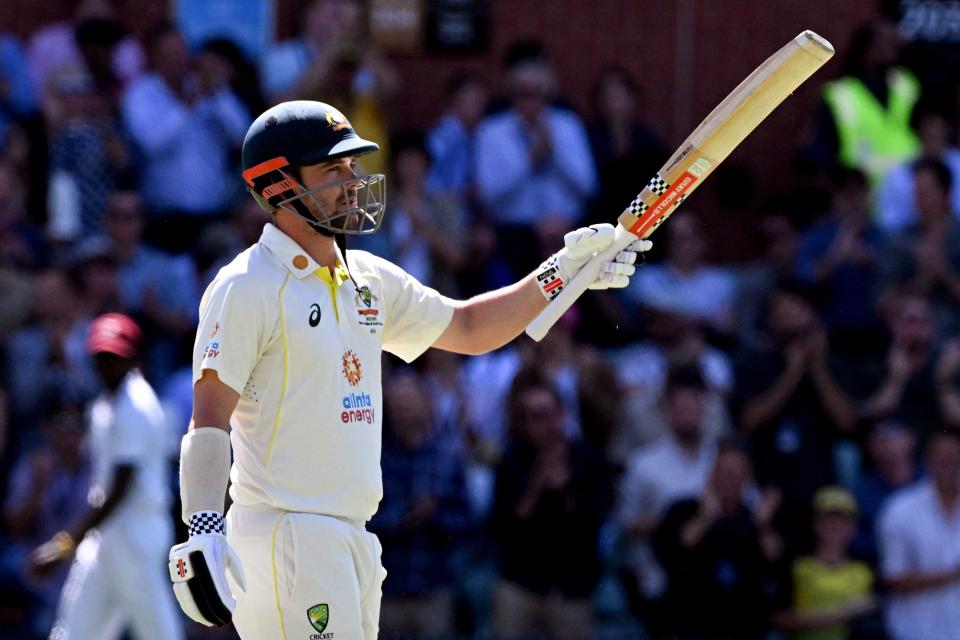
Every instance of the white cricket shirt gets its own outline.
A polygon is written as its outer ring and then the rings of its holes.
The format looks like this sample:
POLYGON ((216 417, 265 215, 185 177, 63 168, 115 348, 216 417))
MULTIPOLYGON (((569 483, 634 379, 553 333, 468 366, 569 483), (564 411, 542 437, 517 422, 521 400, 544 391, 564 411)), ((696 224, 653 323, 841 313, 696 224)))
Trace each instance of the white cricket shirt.
POLYGON ((103 393, 94 401, 89 410, 91 455, 93 466, 93 476, 90 492, 90 502, 99 505, 110 491, 115 467, 128 464, 135 468, 133 483, 125 497, 112 515, 100 528, 107 529, 115 523, 132 522, 147 514, 166 513, 170 505, 168 475, 170 471, 169 425, 161 405, 154 391, 136 368, 128 374, 115 394, 103 393))
POLYGON ((410 362, 427 349, 447 327, 453 315, 453 302, 390 263, 363 251, 348 251, 347 258, 357 288, 339 265, 333 278, 277 227, 267 224, 259 241, 221 270, 205 292, 200 305, 200 322, 194 350, 193 378, 196 383, 205 368, 216 371, 220 380, 241 395, 230 422, 233 453, 231 498, 240 505, 258 505, 365 521, 374 515, 383 492, 380 465, 382 408, 381 387, 381 350, 386 350, 410 362))

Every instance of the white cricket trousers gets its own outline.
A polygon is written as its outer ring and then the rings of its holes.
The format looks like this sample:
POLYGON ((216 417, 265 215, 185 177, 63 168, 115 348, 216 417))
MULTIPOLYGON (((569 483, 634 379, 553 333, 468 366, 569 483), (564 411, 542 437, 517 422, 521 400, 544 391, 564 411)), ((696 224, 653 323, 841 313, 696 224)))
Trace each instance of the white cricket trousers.
POLYGON ((56 621, 50 635, 50 640, 114 640, 127 627, 138 640, 183 640, 184 634, 179 608, 176 604, 166 568, 167 557, 173 538, 173 526, 169 515, 164 513, 112 517, 99 529, 90 531, 80 543, 60 597, 56 621))
POLYGON ((378 634, 382 583, 387 573, 381 565, 381 548, 377 536, 365 530, 364 524, 316 514, 282 511, 264 507, 241 506, 234 504, 228 512, 226 520, 228 541, 241 559, 248 587, 241 593, 231 581, 232 591, 238 595, 233 620, 238 633, 243 640, 374 640, 378 634))

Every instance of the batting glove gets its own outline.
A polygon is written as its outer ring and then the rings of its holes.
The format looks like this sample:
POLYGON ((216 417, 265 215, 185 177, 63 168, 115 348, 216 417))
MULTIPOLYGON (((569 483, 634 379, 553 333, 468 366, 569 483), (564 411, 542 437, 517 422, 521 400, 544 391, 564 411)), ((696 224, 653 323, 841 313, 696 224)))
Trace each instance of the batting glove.
POLYGON ((190 537, 187 542, 174 546, 169 553, 169 571, 176 597, 183 611, 192 619, 207 626, 222 626, 231 622, 236 601, 227 583, 226 573, 229 569, 234 582, 245 592, 245 577, 239 558, 229 545, 224 534, 225 530, 223 516, 215 511, 201 511, 191 515, 189 526, 190 537))
MULTIPOLYGON (((613 225, 605 223, 579 228, 564 235, 565 247, 542 263, 536 273, 537 282, 543 295, 551 301, 558 295, 566 285, 594 255, 607 249, 614 241, 615 229, 613 225)), ((628 285, 630 276, 635 272, 635 263, 639 253, 647 251, 652 247, 652 241, 637 239, 616 255, 613 260, 603 263, 596 280, 589 285, 590 289, 622 288, 628 285)))

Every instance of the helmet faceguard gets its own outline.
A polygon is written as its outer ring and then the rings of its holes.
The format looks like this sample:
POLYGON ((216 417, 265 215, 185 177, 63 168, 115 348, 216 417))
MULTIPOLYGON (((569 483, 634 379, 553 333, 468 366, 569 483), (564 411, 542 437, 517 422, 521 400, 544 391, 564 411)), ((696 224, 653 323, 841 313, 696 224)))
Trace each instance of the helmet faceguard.
POLYGON ((300 216, 315 230, 324 235, 342 234, 353 235, 365 235, 373 233, 379 229, 385 210, 386 190, 385 177, 382 173, 357 177, 325 185, 312 190, 306 188, 299 179, 297 170, 288 164, 284 158, 277 158, 243 172, 248 190, 262 207, 269 212, 282 208, 300 216))

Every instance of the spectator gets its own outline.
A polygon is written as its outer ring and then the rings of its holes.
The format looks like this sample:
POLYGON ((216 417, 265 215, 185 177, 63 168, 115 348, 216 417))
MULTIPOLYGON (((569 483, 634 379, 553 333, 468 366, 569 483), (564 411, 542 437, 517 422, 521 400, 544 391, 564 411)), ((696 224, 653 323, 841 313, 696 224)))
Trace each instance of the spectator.
POLYGON ((960 315, 957 311, 957 305, 960 300, 960 222, 951 210, 950 195, 953 186, 950 171, 939 159, 923 158, 914 163, 913 170, 918 217, 916 222, 891 238, 890 245, 885 253, 881 275, 881 284, 886 287, 906 286, 917 292, 931 296, 941 330, 953 334, 960 330, 960 315))
POLYGON ((707 245, 703 229, 695 214, 687 211, 672 217, 667 227, 666 260, 660 264, 646 266, 638 271, 636 285, 623 292, 633 304, 676 314, 722 335, 730 335, 735 327, 734 309, 736 288, 733 276, 727 270, 707 264, 705 252, 707 245))
POLYGON ((469 204, 473 204, 475 199, 474 152, 474 139, 475 127, 483 116, 488 102, 488 89, 483 79, 477 74, 467 71, 461 71, 448 80, 445 91, 447 106, 445 112, 427 135, 427 145, 431 158, 431 166, 427 182, 430 191, 453 195, 469 204))
POLYGON ((640 90, 630 72, 622 66, 608 66, 601 70, 592 91, 594 118, 589 127, 589 136, 592 152, 597 165, 600 184, 589 218, 591 222, 606 222, 633 200, 637 192, 637 180, 639 176, 654 176, 666 159, 666 152, 654 132, 640 120, 640 90))
POLYGON ((33 300, 32 285, 42 250, 33 244, 35 239, 39 245, 39 238, 34 228, 25 222, 21 187, 8 163, 0 159, 0 297, 4 302, 0 311, 0 344, 5 344, 8 336, 31 318, 33 300))
POLYGON ((425 640, 442 640, 453 635, 453 565, 455 554, 469 534, 470 517, 463 471, 463 459, 449 454, 439 439, 429 396, 420 378, 414 373, 400 373, 387 383, 384 400, 385 421, 387 426, 382 455, 385 491, 382 507, 370 522, 370 529, 380 537, 384 549, 383 563, 389 578, 384 582, 380 624, 384 638, 416 637, 425 640))
POLYGON ((65 69, 83 69, 96 80, 100 89, 108 89, 104 82, 126 85, 139 75, 144 67, 144 52, 135 37, 125 35, 115 20, 115 3, 110 0, 69 0, 67 4, 70 12, 69 19, 50 24, 37 31, 29 41, 28 64, 34 84, 42 93, 46 92, 49 78, 58 71, 65 69))
POLYGON ((92 321, 86 344, 105 390, 90 407, 90 431, 93 471, 88 510, 61 530, 31 553, 31 570, 41 576, 75 555, 50 637, 102 638, 115 633, 119 624, 129 625, 140 639, 175 640, 183 637, 180 619, 163 566, 172 537, 167 479, 170 452, 165 418, 155 394, 135 366, 141 335, 132 319, 119 314, 105 314, 92 321))
POLYGON ((37 105, 36 89, 29 75, 23 49, 15 36, 0 29, 0 149, 7 145, 7 137, 11 124, 17 120, 28 116, 36 111, 37 105))
POLYGON ((853 431, 857 422, 856 406, 837 381, 834 371, 838 366, 832 355, 828 338, 802 286, 789 281, 780 283, 771 295, 766 308, 767 327, 772 344, 755 350, 746 349, 737 357, 735 406, 739 408, 739 424, 743 433, 751 438, 754 461, 759 482, 782 488, 789 507, 808 503, 815 489, 834 481, 833 448, 839 435, 853 431))
POLYGON ((208 39, 202 44, 197 54, 199 67, 211 66, 220 68, 226 76, 229 87, 243 105, 248 114, 261 114, 268 107, 262 93, 258 66, 250 61, 244 51, 235 41, 225 37, 208 39))
MULTIPOLYGON (((876 199, 876 223, 888 233, 896 233, 916 222, 918 216, 915 198, 915 182, 913 172, 915 157, 892 168, 879 190, 876 199)), ((931 109, 927 109, 917 116, 917 131, 921 146, 919 157, 936 158, 949 168, 953 184, 960 184, 960 150, 956 147, 953 123, 943 114, 931 109)), ((951 211, 955 216, 960 214, 960 189, 952 189, 950 199, 951 211)))
POLYGON ((430 169, 430 157, 419 133, 395 135, 392 146, 395 183, 386 225, 389 232, 390 248, 386 255, 408 272, 445 295, 459 296, 457 277, 468 258, 465 248, 467 243, 467 221, 464 203, 451 194, 431 193, 427 187, 427 179, 430 169))
POLYGON ((123 95, 122 110, 124 124, 142 156, 141 193, 151 218, 148 236, 151 242, 171 252, 184 252, 196 240, 202 227, 229 207, 234 193, 230 155, 242 142, 250 117, 229 87, 230 69, 217 56, 201 56, 192 61, 183 36, 167 23, 156 28, 149 39, 150 70, 131 84, 123 95))
POLYGON ((33 291, 36 320, 10 336, 6 351, 8 379, 12 415, 18 427, 18 435, 27 435, 38 426, 37 422, 43 411, 44 400, 52 394, 62 394, 81 400, 89 399, 99 388, 91 362, 84 348, 84 343, 88 320, 82 315, 83 309, 76 285, 62 268, 48 268, 38 274, 33 291))
POLYGON ((720 444, 708 481, 699 497, 682 499, 669 507, 654 535, 653 542, 657 557, 669 577, 661 610, 664 618, 664 637, 680 640, 759 640, 765 636, 768 598, 764 587, 783 551, 783 543, 772 524, 780 503, 779 492, 769 489, 757 500, 749 498, 752 476, 749 456, 739 444, 727 442, 720 444))
POLYGON ((704 433, 707 387, 695 365, 671 369, 662 397, 665 418, 670 430, 649 446, 637 451, 630 457, 620 486, 616 516, 626 548, 626 590, 634 600, 634 609, 652 630, 657 628, 659 601, 663 596, 667 578, 654 556, 651 540, 652 533, 659 527, 668 508, 677 500, 699 496, 705 486, 716 452, 716 439, 704 433))
POLYGON ((82 72, 60 71, 52 76, 47 108, 51 155, 51 189, 53 193, 49 203, 48 232, 56 241, 77 242, 101 234, 103 230, 103 211, 110 194, 131 168, 130 154, 121 134, 120 126, 104 96, 97 94, 91 77, 82 72), (77 197, 65 203, 63 196, 57 197, 57 190, 69 188, 77 197), (63 186, 60 181, 69 181, 70 187, 63 186))
POLYGON ((872 592, 874 579, 872 570, 865 564, 851 559, 848 551, 857 529, 858 509, 853 496, 842 487, 833 486, 819 489, 813 500, 813 525, 815 544, 812 554, 798 558, 792 564, 789 577, 785 580, 780 596, 782 609, 773 615, 778 627, 790 633, 789 637, 794 640, 847 640, 857 620, 876 610, 878 603, 872 592))
POLYGON ((948 367, 950 361, 941 359, 949 353, 938 354, 936 346, 937 332, 936 322, 929 300, 921 295, 907 293, 898 297, 891 303, 888 316, 890 338, 883 363, 879 367, 866 369, 862 375, 864 388, 869 390, 861 404, 860 413, 863 418, 870 421, 892 418, 904 421, 914 429, 923 444, 927 435, 942 419, 945 409, 937 400, 946 401, 948 396, 939 394, 938 390, 949 390, 945 372, 943 381, 937 380, 937 366, 948 367))
POLYGON ((909 486, 920 478, 920 470, 916 458, 917 439, 913 428, 902 422, 888 420, 874 424, 865 443, 868 456, 868 470, 860 478, 853 489, 860 512, 858 532, 852 547, 853 554, 876 566, 878 557, 876 534, 876 520, 881 508, 894 493, 909 486))
MULTIPOLYGON (((306 3, 300 23, 304 28, 297 38, 282 42, 268 49, 263 58, 261 73, 264 93, 271 104, 298 99, 318 100, 340 106, 350 116, 351 124, 371 139, 386 142, 389 138, 389 123, 385 106, 399 89, 400 79, 392 64, 380 52, 365 32, 365 4, 359 0, 313 0, 306 3)), ((385 159, 391 157, 387 145, 381 142, 381 153, 367 155, 357 160, 367 174, 384 173, 385 159)))
POLYGON ((960 432, 953 430, 934 431, 926 446, 926 460, 929 476, 918 484, 894 494, 886 504, 878 517, 878 533, 881 573, 889 594, 886 611, 888 629, 893 640, 953 640, 960 636, 960 502, 960 432))
POLYGON ((81 407, 71 405, 54 394, 47 398, 45 416, 42 422, 39 442, 24 451, 13 468, 9 489, 4 505, 4 521, 11 540, 3 555, 15 554, 21 572, 20 579, 41 598, 42 610, 38 612, 37 624, 48 629, 52 626, 56 603, 67 574, 66 567, 40 578, 27 572, 28 554, 33 548, 53 536, 61 528, 63 521, 76 521, 86 509, 86 497, 89 489, 90 471, 87 453, 82 446, 86 431, 81 407))
POLYGON ((832 212, 803 234, 797 256, 796 271, 799 279, 817 289, 822 302, 819 311, 826 327, 835 337, 840 338, 846 349, 852 349, 851 341, 861 341, 879 329, 879 321, 874 312, 876 301, 880 255, 885 243, 883 234, 871 220, 870 207, 870 191, 866 176, 857 169, 839 168, 833 174, 833 200, 832 212))
POLYGON ((883 18, 878 18, 862 25, 854 32, 842 77, 826 84, 823 94, 824 106, 821 111, 821 120, 813 152, 822 167, 830 168, 836 165, 861 169, 869 178, 871 185, 878 186, 893 166, 914 156, 919 149, 919 143, 910 126, 912 111, 920 96, 921 88, 914 75, 899 64, 900 38, 895 23, 883 18))
POLYGON ((599 531, 610 509, 611 497, 607 467, 602 455, 590 446, 569 437, 564 430, 563 405, 559 393, 540 372, 526 370, 515 378, 508 407, 513 425, 511 441, 497 469, 492 525, 493 535, 500 552, 500 570, 493 596, 493 633, 498 639, 509 640, 543 634, 550 638, 585 638, 593 636, 591 598, 600 578, 602 565, 598 553, 599 531))
POLYGON ((484 118, 478 126, 476 136, 476 176, 479 199, 497 226, 499 249, 513 261, 512 268, 519 273, 527 273, 539 258, 539 247, 542 243, 553 242, 585 214, 586 201, 596 189, 596 173, 584 125, 574 112, 549 105, 556 92, 556 80, 552 69, 544 59, 527 58, 513 64, 507 71, 507 88, 511 101, 508 110, 484 118))

